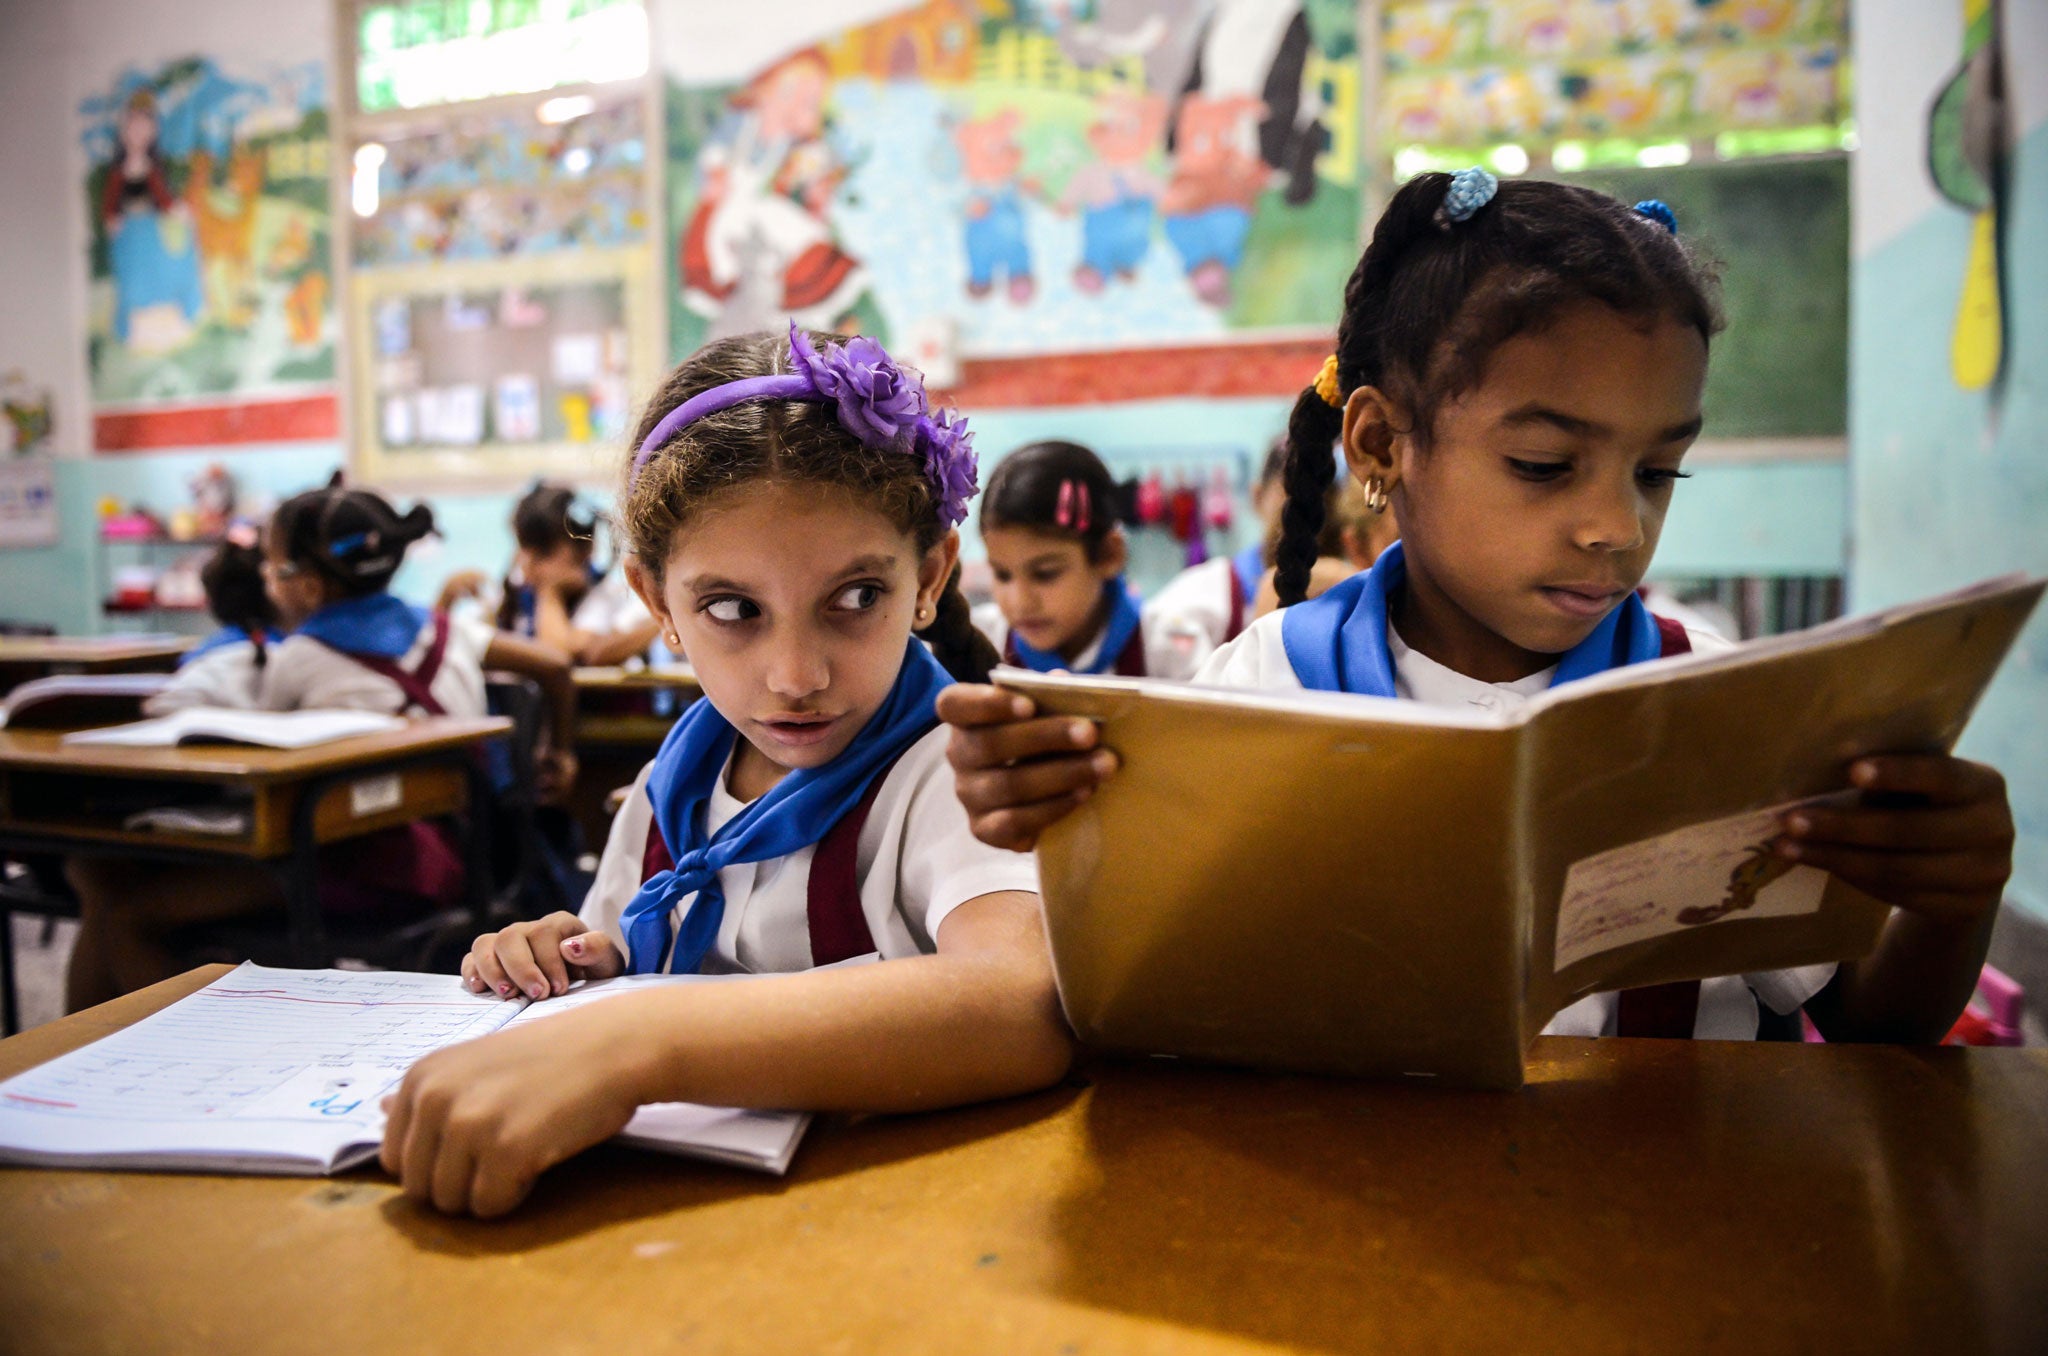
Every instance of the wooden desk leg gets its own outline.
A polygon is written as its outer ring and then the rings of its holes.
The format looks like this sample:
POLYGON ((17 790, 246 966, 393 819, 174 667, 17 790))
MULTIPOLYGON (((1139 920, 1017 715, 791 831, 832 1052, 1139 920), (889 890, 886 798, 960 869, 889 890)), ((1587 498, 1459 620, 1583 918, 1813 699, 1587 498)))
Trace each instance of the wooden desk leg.
POLYGON ((484 759, 464 758, 469 791, 464 838, 467 893, 479 928, 494 924, 491 872, 492 866, 491 820, 492 792, 484 759))

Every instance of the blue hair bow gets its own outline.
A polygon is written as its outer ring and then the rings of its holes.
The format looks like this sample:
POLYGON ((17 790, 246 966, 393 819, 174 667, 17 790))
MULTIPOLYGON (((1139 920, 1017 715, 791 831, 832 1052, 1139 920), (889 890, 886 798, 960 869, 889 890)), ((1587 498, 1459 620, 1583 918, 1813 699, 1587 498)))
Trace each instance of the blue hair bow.
POLYGON ((1661 199, 1647 199, 1635 203, 1632 209, 1635 213, 1660 225, 1669 233, 1674 236, 1678 233, 1677 219, 1671 207, 1661 199))
POLYGON ((1436 214, 1439 226, 1465 222, 1494 198, 1498 188, 1498 179, 1483 167, 1473 166, 1455 173, 1436 214))

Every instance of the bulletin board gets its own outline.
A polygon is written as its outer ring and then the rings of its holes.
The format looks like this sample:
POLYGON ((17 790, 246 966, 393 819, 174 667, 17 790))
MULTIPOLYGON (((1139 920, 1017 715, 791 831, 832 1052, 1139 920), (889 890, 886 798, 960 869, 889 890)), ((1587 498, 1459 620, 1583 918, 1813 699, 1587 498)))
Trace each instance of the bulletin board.
POLYGON ((426 266, 359 272, 353 278, 353 340, 356 448, 359 470, 373 481, 547 476, 608 480, 615 472, 635 405, 658 381, 656 293, 644 253, 630 250, 568 253, 446 267, 426 266))

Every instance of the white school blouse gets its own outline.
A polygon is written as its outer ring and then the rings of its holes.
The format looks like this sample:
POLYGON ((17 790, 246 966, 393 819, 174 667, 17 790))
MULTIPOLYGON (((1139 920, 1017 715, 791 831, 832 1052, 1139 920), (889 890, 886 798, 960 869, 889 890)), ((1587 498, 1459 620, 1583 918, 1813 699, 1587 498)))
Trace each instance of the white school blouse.
MULTIPOLYGON (((947 728, 942 724, 910 747, 886 775, 858 838, 856 869, 862 913, 883 960, 933 953, 941 923, 960 903, 1004 890, 1039 893, 1035 858, 985 845, 972 836, 945 754, 947 728)), ((726 907, 716 939, 701 968, 702 973, 781 973, 812 969, 808 913, 809 870, 816 850, 814 845, 768 861, 732 864, 718 873, 726 907)), ((646 789, 652 762, 638 775, 613 823, 594 882, 579 915, 588 927, 605 931, 625 954, 622 914, 638 890, 653 811, 646 789)), ((713 833, 745 808, 728 790, 722 773, 707 807, 706 828, 713 833)), ((680 900, 670 919, 672 937, 695 895, 680 900)))
MULTIPOLYGON (((1697 1039, 1755 1040, 1760 1021, 1759 1000, 1781 1016, 1795 1011, 1832 979, 1836 966, 1827 964, 1715 978, 1702 981, 1693 1036, 1697 1039)), ((1411 649, 1390 626, 1388 636, 1397 692, 1404 698, 1445 706, 1474 705, 1490 711, 1512 711, 1549 687, 1554 667, 1510 683, 1489 684, 1456 672, 1411 649)), ((1263 616, 1234 641, 1220 648, 1195 676, 1194 682, 1215 686, 1259 690, 1301 690, 1302 685, 1286 655, 1281 632, 1285 609, 1263 616)), ((1542 1034, 1584 1036, 1614 1035, 1617 1027, 1618 996, 1611 992, 1589 995, 1556 1014, 1542 1034)), ((1732 648, 1731 642, 1711 632, 1687 626, 1694 653, 1714 653, 1732 648)))
POLYGON ((256 647, 249 640, 220 646, 185 663, 175 673, 169 686, 144 701, 143 712, 150 716, 162 716, 188 707, 201 706, 253 709, 256 705, 261 671, 255 663, 256 647))
POLYGON ((570 616, 571 625, 576 629, 596 635, 613 635, 647 625, 652 619, 645 604, 627 581, 623 565, 607 573, 587 591, 570 616))
MULTIPOLYGON (((272 647, 259 681, 257 706, 267 710, 350 709, 403 714, 410 703, 397 684, 312 638, 294 633, 272 647)), ((473 616, 450 616, 448 638, 439 668, 428 688, 450 716, 479 717, 486 713, 482 662, 497 631, 486 618, 473 616)), ((407 652, 395 661, 401 669, 416 671, 433 639, 431 618, 407 652)))
MULTIPOLYGON (((1208 638, 1204 628, 1186 618, 1149 602, 1141 605, 1140 622, 1147 676, 1181 682, 1190 678, 1209 656, 1216 643, 1208 638)), ((997 604, 985 603, 972 608, 971 618, 1000 654, 1004 653, 1010 629, 997 604)), ((1073 659, 1071 671, 1081 673, 1097 662, 1106 627, 1073 659)))

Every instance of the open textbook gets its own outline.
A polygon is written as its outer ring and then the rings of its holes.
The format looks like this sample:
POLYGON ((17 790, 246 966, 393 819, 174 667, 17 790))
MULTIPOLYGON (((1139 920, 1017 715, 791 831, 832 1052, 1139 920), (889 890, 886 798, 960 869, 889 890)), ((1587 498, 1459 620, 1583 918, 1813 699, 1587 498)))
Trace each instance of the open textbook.
POLYGON ((1803 801, 1845 794, 1847 765, 1859 754, 1949 750, 2045 586, 2016 577, 1725 651, 1635 665, 1553 689, 1510 714, 1320 692, 1265 694, 1139 680, 999 671, 995 680, 1052 712, 1093 717, 1124 764, 1114 779, 1042 837, 1038 851, 1049 936, 1065 1011, 1081 1038, 1110 1048, 1283 1068, 1382 1076, 1419 1075, 1475 1086, 1518 1086, 1527 1043, 1559 1009, 1588 993, 1847 959, 1870 949, 1888 910, 1830 876, 1772 855, 1777 813, 1803 801))
MULTIPOLYGON (((453 976, 392 972, 302 971, 244 964, 207 987, 119 1032, 0 1083, 0 1162, 56 1166, 299 1175, 339 1172, 375 1158, 385 1125, 381 1103, 412 1063, 437 1049, 654 984, 747 982, 745 977, 629 976, 586 983, 539 1004, 472 994, 453 976)), ((811 1117, 807 1114, 666 1103, 642 1106, 614 1142, 778 1174, 785 1172, 811 1117)))
POLYGON ((170 715, 123 725, 65 734, 64 743, 148 747, 165 747, 186 744, 213 743, 299 749, 362 735, 404 729, 407 721, 395 715, 351 709, 309 709, 273 711, 197 706, 178 710, 170 715))

